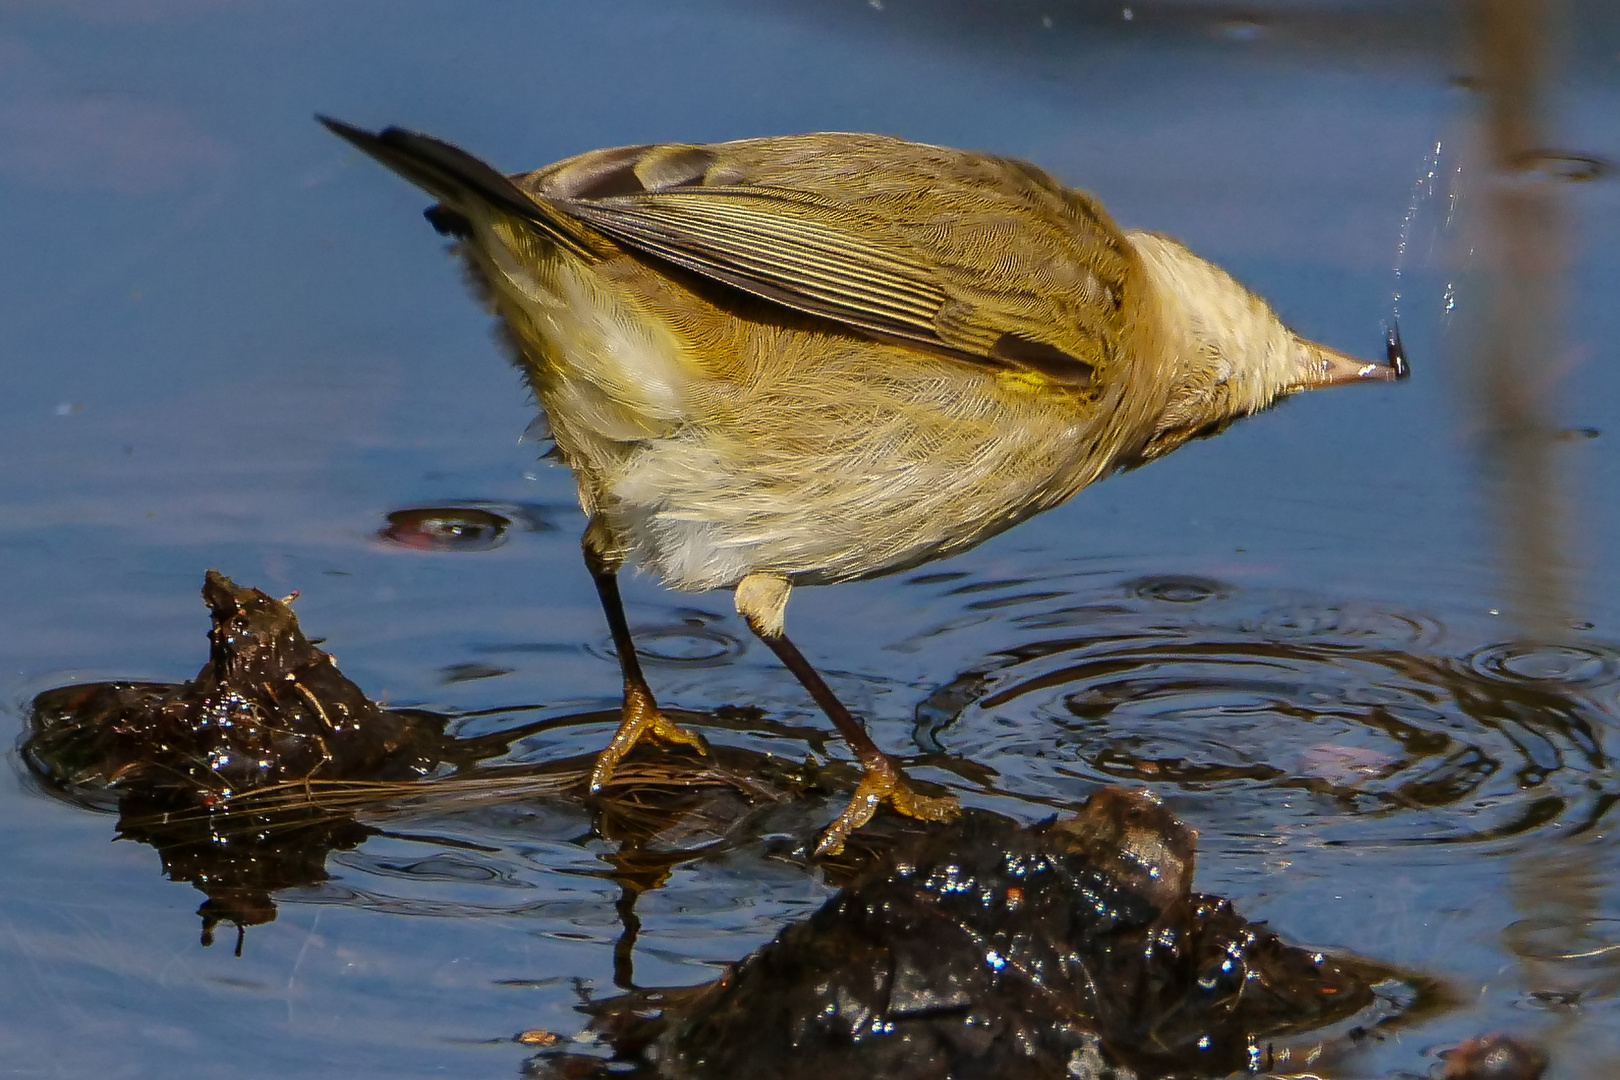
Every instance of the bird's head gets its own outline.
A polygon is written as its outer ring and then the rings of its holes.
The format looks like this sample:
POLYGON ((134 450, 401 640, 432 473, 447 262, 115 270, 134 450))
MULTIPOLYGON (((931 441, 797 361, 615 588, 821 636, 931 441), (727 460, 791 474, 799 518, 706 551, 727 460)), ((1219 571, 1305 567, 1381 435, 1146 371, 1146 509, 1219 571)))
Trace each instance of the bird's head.
POLYGON ((1164 320, 1161 337, 1170 356, 1171 381, 1165 407, 1143 447, 1130 464, 1135 465, 1158 458, 1192 439, 1216 434, 1237 420, 1269 407, 1281 398, 1300 391, 1350 383, 1403 379, 1409 374, 1396 332, 1390 333, 1387 363, 1369 362, 1296 335, 1283 325, 1269 305, 1216 265, 1196 255, 1178 241, 1156 233, 1134 232, 1126 234, 1140 257, 1164 320))

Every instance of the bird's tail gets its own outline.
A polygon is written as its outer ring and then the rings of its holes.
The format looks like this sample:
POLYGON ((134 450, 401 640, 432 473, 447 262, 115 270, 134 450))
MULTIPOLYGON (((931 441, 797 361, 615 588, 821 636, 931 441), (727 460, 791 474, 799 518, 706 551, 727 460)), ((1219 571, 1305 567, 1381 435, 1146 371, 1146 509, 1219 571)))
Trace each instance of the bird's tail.
POLYGON ((442 205, 430 209, 425 216, 441 231, 458 232, 455 214, 464 220, 472 199, 508 216, 529 224, 559 243, 588 258, 592 255, 591 235, 584 225, 523 189, 488 164, 453 145, 430 136, 392 126, 373 133, 325 116, 316 117, 326 128, 440 200, 442 205))

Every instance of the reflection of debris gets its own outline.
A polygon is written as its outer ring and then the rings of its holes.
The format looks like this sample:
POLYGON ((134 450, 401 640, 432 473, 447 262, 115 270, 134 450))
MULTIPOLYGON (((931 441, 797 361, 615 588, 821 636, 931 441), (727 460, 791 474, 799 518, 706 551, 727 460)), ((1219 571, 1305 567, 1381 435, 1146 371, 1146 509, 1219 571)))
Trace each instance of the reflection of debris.
POLYGON ((1507 1035, 1495 1034, 1471 1039, 1446 1055, 1442 1080, 1539 1080, 1545 1068, 1545 1061, 1535 1049, 1507 1035))
POLYGON ((1191 893, 1195 833, 1146 795, 1104 788, 1075 816, 1026 829, 986 813, 910 838, 816 913, 703 988, 639 992, 589 1006, 593 1028, 621 1057, 614 1064, 569 1054, 536 1060, 541 1076, 609 1076, 640 1065, 641 1075, 671 1077, 1021 1077, 1157 1077, 1270 1069, 1303 1060, 1286 1040, 1354 1017, 1364 1030, 1397 1009, 1373 989, 1387 974, 1365 964, 1288 946, 1262 925, 1247 923, 1222 899, 1191 893))

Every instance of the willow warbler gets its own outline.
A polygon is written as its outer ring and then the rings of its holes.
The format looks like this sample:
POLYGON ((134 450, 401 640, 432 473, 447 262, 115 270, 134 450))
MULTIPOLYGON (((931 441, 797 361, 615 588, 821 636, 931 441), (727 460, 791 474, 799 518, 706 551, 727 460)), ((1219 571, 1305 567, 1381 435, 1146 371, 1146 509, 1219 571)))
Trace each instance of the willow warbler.
POLYGON ((598 150, 510 178, 448 143, 395 127, 373 134, 323 117, 326 127, 440 200, 425 213, 434 228, 455 238, 475 287, 499 318, 575 481, 587 517, 582 549, 607 616, 625 682, 621 723, 590 776, 595 791, 642 738, 705 750, 701 736, 663 716, 640 670, 615 577, 627 559, 676 590, 733 589, 737 611, 826 711, 861 762, 865 775, 850 803, 824 834, 817 850, 830 854, 883 803, 923 820, 951 817, 955 800, 917 794, 783 632, 791 587, 872 578, 963 551, 1120 470, 1140 465, 1302 389, 1405 375, 1393 337, 1388 364, 1368 363, 1292 334, 1259 297, 1167 235, 1121 231, 1095 199, 1020 161, 865 134, 832 133, 598 150))

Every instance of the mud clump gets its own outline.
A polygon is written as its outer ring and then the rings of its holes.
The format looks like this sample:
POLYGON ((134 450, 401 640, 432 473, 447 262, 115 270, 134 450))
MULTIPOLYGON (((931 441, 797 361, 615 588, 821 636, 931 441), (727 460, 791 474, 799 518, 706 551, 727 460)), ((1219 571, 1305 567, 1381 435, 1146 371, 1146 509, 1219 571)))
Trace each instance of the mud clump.
POLYGON ((911 839, 818 910, 705 987, 679 991, 644 991, 592 1005, 593 1026, 620 1056, 598 1074, 577 1054, 535 1061, 539 1076, 587 1076, 640 1068, 634 1075, 686 1078, 750 1077, 813 1080, 834 1076, 903 1079, 1079 1077, 1108 1080, 1230 1073, 1280 1067, 1293 1055, 1288 1038, 1354 1018, 1363 1030, 1394 1011, 1375 989, 1389 974, 1373 965, 1290 946, 1264 926, 1244 921, 1224 899, 1191 892, 1197 834, 1147 794, 1106 788, 1094 794, 1078 815, 1025 828, 993 814, 970 813, 957 823, 911 839))
POLYGON ((40 695, 33 704, 32 733, 24 748, 31 765, 55 784, 67 788, 167 790, 206 802, 265 785, 317 777, 400 779, 426 775, 435 765, 443 736, 442 721, 430 714, 384 710, 341 674, 331 658, 307 640, 288 604, 209 570, 201 593, 212 617, 209 660, 194 679, 182 685, 114 682, 56 689, 40 695))
POLYGON ((212 617, 209 660, 194 679, 182 684, 112 682, 57 688, 35 697, 22 754, 49 788, 77 801, 120 811, 120 836, 150 843, 159 850, 167 877, 193 883, 210 897, 201 909, 205 942, 220 920, 249 926, 274 919, 273 890, 322 882, 327 851, 360 843, 372 831, 349 817, 319 811, 267 814, 232 812, 231 799, 253 790, 315 779, 411 780, 431 774, 445 752, 444 718, 428 712, 382 709, 340 673, 331 657, 307 640, 287 602, 243 586, 210 569, 201 592, 212 617))

